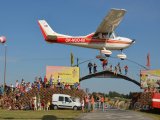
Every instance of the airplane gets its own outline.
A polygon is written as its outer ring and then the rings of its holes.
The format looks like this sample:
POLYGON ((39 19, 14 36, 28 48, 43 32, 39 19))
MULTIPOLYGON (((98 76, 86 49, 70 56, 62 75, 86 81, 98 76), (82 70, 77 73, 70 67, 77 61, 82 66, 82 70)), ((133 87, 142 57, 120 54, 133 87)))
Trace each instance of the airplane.
POLYGON ((68 45, 70 45, 82 47, 96 49, 100 50, 100 54, 97 58, 104 54, 108 57, 112 54, 112 51, 110 50, 119 50, 123 53, 117 55, 117 57, 123 60, 127 58, 127 57, 122 51, 122 50, 127 48, 133 44, 134 42, 135 44, 135 40, 134 40, 124 37, 117 36, 114 31, 117 27, 123 18, 126 12, 126 10, 124 9, 111 9, 109 13, 108 13, 100 24, 96 31, 97 32, 94 32, 85 36, 72 36, 61 34, 58 33, 52 30, 52 29, 45 20, 38 20, 38 25, 39 23, 40 28, 45 40, 50 43, 58 43, 68 45))

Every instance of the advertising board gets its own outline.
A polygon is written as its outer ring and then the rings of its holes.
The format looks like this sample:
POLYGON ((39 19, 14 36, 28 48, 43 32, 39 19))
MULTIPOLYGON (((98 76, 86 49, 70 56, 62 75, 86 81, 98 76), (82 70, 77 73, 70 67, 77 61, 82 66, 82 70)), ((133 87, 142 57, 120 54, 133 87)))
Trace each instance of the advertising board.
POLYGON ((74 67, 58 66, 47 66, 46 69, 46 76, 49 81, 52 75, 53 79, 53 83, 56 84, 57 84, 58 76, 61 78, 61 82, 65 82, 63 83, 72 85, 77 82, 79 83, 79 67, 74 67))
POLYGON ((160 86, 160 70, 141 70, 140 74, 141 86, 142 89, 149 88, 159 88, 160 86))

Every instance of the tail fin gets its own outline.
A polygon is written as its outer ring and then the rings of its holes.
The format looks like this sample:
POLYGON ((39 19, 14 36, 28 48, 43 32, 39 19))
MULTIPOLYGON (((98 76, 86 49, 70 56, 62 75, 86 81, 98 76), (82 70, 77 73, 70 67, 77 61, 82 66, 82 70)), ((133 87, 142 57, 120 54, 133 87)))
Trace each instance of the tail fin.
POLYGON ((52 30, 52 29, 45 20, 38 20, 38 25, 39 23, 40 28, 45 39, 46 40, 56 40, 57 38, 57 34, 56 36, 57 33, 52 30))

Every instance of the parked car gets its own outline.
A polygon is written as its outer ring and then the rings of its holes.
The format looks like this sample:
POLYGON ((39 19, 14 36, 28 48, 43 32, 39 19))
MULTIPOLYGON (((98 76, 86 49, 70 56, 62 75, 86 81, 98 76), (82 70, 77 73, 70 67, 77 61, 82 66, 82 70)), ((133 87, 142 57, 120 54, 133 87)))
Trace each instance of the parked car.
POLYGON ((56 109, 54 110, 61 108, 73 109, 74 110, 81 109, 81 105, 80 101, 75 101, 75 100, 71 98, 71 96, 64 94, 53 94, 52 97, 52 105, 53 109, 56 109))

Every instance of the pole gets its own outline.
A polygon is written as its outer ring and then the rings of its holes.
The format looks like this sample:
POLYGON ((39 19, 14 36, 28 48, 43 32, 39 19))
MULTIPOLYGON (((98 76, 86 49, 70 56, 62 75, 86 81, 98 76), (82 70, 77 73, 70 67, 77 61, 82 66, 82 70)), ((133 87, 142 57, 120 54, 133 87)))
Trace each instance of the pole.
POLYGON ((5 44, 5 52, 4 65, 4 93, 5 91, 6 79, 6 58, 7 50, 7 46, 5 44))
POLYGON ((79 59, 77 57, 77 68, 79 64, 79 59))

